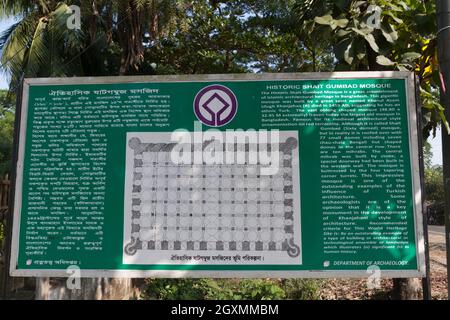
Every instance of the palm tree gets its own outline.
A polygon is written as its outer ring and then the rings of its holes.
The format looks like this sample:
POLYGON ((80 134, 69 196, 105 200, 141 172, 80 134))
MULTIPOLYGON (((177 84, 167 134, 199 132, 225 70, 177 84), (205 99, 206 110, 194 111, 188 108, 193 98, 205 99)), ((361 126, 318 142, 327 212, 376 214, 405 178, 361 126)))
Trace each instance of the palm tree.
POLYGON ((0 6, 0 17, 15 17, 20 20, 7 29, 0 37, 1 60, 2 68, 11 75, 11 88, 17 87, 23 77, 56 76, 79 74, 79 61, 71 59, 82 50, 84 36, 81 30, 66 28, 66 22, 71 13, 69 6, 63 2, 57 4, 53 1, 30 1, 4 0, 0 6))
POLYGON ((182 16, 185 0, 86 0, 58 2, 54 0, 5 0, 0 3, 0 18, 16 17, 18 21, 0 35, 1 68, 11 75, 11 88, 16 88, 23 77, 50 77, 124 74, 138 70, 144 56, 144 39, 154 45, 158 44, 160 36, 169 34, 176 26, 178 18, 182 16), (81 12, 81 29, 71 29, 67 27, 67 21, 72 15, 71 4, 79 5, 81 12))

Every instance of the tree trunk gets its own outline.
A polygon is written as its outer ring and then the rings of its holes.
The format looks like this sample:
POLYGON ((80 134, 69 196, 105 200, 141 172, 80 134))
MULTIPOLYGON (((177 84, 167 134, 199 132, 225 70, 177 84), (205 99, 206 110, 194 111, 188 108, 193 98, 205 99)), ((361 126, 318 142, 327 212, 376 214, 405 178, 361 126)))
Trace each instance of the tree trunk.
POLYGON ((36 292, 35 299, 38 300, 119 300, 138 299, 140 295, 140 292, 136 285, 137 284, 133 279, 121 278, 85 278, 81 279, 80 289, 76 289, 72 290, 67 288, 66 284, 67 278, 36 278, 36 292))
POLYGON ((421 289, 420 280, 416 278, 395 278, 394 281, 394 299, 403 300, 419 300, 420 296, 421 289))

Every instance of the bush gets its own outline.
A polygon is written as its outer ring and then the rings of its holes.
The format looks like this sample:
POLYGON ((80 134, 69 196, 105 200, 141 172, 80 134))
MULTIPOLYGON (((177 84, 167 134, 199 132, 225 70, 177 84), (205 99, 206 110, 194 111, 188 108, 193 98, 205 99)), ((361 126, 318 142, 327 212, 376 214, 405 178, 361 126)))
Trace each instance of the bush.
POLYGON ((444 202, 444 189, 443 174, 443 170, 442 166, 438 166, 433 166, 425 169, 425 187, 426 197, 427 201, 434 202, 444 202))
POLYGON ((286 298, 294 300, 318 300, 320 297, 320 288, 322 284, 323 280, 301 279, 287 279, 284 284, 284 289, 286 293, 286 298))
POLYGON ((285 293, 277 281, 273 280, 252 279, 236 280, 221 280, 210 280, 210 288, 208 292, 207 299, 218 300, 266 300, 285 299, 285 293))
POLYGON ((159 300, 204 300, 207 294, 208 280, 198 279, 146 279, 142 299, 159 300))
POLYGON ((319 294, 320 283, 318 280, 294 279, 283 280, 267 279, 166 279, 146 279, 142 297, 143 299, 178 300, 263 300, 290 299, 319 299, 319 294))

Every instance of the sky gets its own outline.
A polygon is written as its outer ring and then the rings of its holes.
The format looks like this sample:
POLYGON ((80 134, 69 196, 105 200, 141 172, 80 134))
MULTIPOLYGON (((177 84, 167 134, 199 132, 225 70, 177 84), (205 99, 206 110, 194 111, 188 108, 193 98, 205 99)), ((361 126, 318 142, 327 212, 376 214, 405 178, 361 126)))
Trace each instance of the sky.
POLYGON ((443 162, 442 155, 442 146, 441 131, 439 127, 436 133, 436 137, 431 139, 430 142, 432 149, 433 154, 432 163, 434 165, 442 165, 442 160, 443 162))
MULTIPOLYGON (((9 18, 11 19, 0 19, 0 34, 4 32, 7 29, 15 22, 14 18, 9 18)), ((0 70, 0 89, 7 89, 8 87, 7 78, 3 70, 0 70)))
MULTIPOLYGON (((433 156, 432 161, 433 165, 439 164, 440 166, 442 163, 442 151, 441 132, 442 131, 438 130, 435 138, 430 137, 430 143, 432 147, 433 156)), ((0 20, 0 34, 4 31, 16 21, 12 18, 0 20)), ((0 74, 0 89, 8 89, 7 75, 1 71, 0 74)))

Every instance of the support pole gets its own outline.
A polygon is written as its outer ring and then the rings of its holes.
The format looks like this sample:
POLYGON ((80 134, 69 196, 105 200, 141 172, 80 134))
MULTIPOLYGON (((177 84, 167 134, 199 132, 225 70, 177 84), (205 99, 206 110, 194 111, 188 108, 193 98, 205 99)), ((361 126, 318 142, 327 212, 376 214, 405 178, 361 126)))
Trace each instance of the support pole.
POLYGON ((420 99, 420 85, 418 77, 416 75, 415 80, 415 91, 417 122, 418 141, 419 151, 420 185, 422 196, 422 200, 421 207, 422 205, 423 228, 424 243, 425 253, 425 277, 422 278, 422 284, 423 300, 432 300, 431 291, 430 266, 429 243, 428 220, 425 198, 426 199, 425 185, 424 178, 424 161, 423 148, 424 142, 423 135, 422 112, 422 105, 420 99))
MULTIPOLYGON (((441 96, 441 102, 445 108, 445 115, 447 120, 450 120, 450 0, 436 0, 437 24, 438 56, 440 65, 441 79, 441 88, 440 92, 441 96)), ((449 271, 450 261, 450 136, 444 126, 442 129, 442 134, 443 168, 445 195, 445 229, 446 241, 447 263, 447 283, 448 299, 450 299, 450 275, 449 271)))

